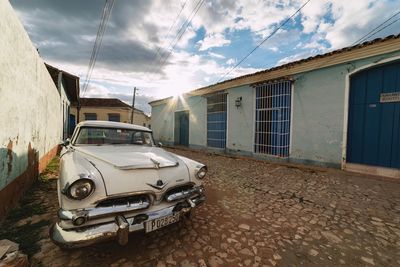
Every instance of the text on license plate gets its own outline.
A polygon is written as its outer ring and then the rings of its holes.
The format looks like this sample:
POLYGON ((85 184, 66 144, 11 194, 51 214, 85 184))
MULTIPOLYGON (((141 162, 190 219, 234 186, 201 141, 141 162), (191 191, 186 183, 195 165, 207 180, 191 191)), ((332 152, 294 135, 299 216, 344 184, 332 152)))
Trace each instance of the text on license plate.
POLYGON ((176 213, 176 214, 163 217, 152 220, 145 223, 146 231, 146 232, 150 232, 158 229, 168 225, 176 222, 179 221, 179 213, 176 213))

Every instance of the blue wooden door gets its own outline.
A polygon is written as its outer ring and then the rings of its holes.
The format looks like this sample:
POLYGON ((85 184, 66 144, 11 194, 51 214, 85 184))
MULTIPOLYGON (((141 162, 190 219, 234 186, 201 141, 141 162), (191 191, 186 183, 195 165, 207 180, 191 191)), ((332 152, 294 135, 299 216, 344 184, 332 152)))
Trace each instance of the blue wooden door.
POLYGON ((350 83, 349 112, 346 161, 350 163, 354 163, 392 168, 400 168, 400 103, 394 96, 394 101, 380 98, 390 93, 400 94, 400 62, 396 62, 357 73, 351 77, 350 83))
POLYGON ((189 113, 187 110, 186 112, 182 112, 180 118, 180 145, 188 146, 189 144, 189 113))
POLYGON ((71 114, 69 116, 69 131, 68 136, 71 137, 73 133, 74 129, 75 131, 76 122, 75 115, 71 114))
POLYGON ((175 122, 174 131, 175 139, 174 141, 176 145, 181 145, 188 146, 189 144, 189 111, 178 111, 180 112, 175 112, 175 122))

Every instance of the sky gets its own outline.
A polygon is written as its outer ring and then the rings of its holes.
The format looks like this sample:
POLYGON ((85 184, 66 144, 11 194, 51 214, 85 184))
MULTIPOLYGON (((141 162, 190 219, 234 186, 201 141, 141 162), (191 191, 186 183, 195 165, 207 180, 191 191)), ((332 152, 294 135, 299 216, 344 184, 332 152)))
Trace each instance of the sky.
MULTIPOLYGON (((131 104, 133 87, 138 87, 135 107, 151 114, 150 101, 176 95, 218 82, 222 79, 228 79, 251 73, 351 45, 374 28, 400 10, 400 0, 311 0, 302 10, 235 69, 231 69, 255 47, 306 2, 305 0, 144 0, 115 0, 115 4, 106 30, 89 86, 83 97, 114 97, 131 104), (176 37, 183 33, 181 38, 176 37)), ((105 0, 82 1, 78 0, 9 0, 43 59, 50 64, 80 77, 82 83, 85 79, 105 0)), ((399 20, 369 39, 377 38, 400 33, 400 20, 399 20)), ((388 22, 388 24, 400 18, 400 14, 388 22)))

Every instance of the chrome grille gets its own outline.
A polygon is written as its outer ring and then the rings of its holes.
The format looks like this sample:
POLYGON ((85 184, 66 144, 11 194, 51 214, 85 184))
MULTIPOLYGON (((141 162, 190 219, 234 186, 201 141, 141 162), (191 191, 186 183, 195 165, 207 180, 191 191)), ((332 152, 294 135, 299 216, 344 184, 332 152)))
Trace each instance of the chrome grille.
POLYGON ((105 207, 125 206, 128 207, 136 206, 139 208, 137 209, 146 208, 151 205, 150 204, 150 200, 148 196, 146 195, 134 195, 136 196, 131 196, 115 198, 107 199, 99 202, 96 206, 96 208, 105 207))
POLYGON ((187 198, 195 194, 201 193, 200 190, 202 189, 198 188, 194 188, 193 185, 185 185, 183 186, 178 187, 168 190, 167 192, 164 196, 164 199, 169 202, 178 200, 182 199, 187 198))

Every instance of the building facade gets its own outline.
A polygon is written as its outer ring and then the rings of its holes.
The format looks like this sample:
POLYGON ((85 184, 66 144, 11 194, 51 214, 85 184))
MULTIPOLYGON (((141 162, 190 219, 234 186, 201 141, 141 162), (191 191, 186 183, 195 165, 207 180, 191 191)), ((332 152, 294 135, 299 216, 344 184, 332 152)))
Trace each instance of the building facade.
MULTIPOLYGON (((114 121, 127 123, 131 122, 132 111, 132 107, 122 101, 118 99, 112 98, 80 98, 80 107, 74 105, 71 110, 71 114, 77 118, 77 122, 88 120, 95 120, 114 121)), ((133 123, 138 125, 147 127, 151 127, 150 117, 148 116, 142 111, 136 108, 133 115, 133 123)))
POLYGON ((152 110, 152 127, 156 140, 171 145, 183 145, 195 148, 203 148, 279 161, 320 165, 378 174, 400 178, 400 36, 390 36, 356 46, 347 48, 244 76, 192 91, 181 97, 175 97, 151 102, 152 110))
POLYGON ((46 66, 60 95, 60 111, 62 115, 62 119, 60 122, 60 126, 62 130, 62 140, 63 140, 72 135, 73 130, 75 127, 76 119, 74 114, 71 114, 71 105, 77 106, 79 102, 79 94, 80 90, 79 81, 79 77, 57 68, 46 63, 46 66))
POLYGON ((57 127, 62 122, 62 115, 60 107, 61 97, 46 67, 8 1, 0 1, 0 30, 1 34, 0 43, 0 146, 0 221, 4 214, 17 204, 20 198, 24 193, 37 178, 40 173, 55 154, 62 136, 62 127, 57 127))

